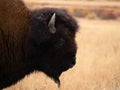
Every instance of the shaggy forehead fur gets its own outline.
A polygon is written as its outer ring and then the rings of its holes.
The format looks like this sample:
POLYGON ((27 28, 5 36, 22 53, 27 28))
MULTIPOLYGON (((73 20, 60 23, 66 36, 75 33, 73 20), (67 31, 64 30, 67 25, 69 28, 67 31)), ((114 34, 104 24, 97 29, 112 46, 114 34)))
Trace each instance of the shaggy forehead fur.
POLYGON ((42 9, 38 9, 37 11, 37 9, 31 12, 32 14, 31 13, 32 17, 37 17, 41 20, 39 21, 43 23, 45 21, 48 23, 51 17, 55 12, 56 14, 56 24, 64 24, 65 28, 66 27, 73 32, 74 32, 74 35, 76 31, 77 33, 78 27, 78 26, 74 18, 70 16, 68 12, 64 9, 52 8, 44 8, 42 9))

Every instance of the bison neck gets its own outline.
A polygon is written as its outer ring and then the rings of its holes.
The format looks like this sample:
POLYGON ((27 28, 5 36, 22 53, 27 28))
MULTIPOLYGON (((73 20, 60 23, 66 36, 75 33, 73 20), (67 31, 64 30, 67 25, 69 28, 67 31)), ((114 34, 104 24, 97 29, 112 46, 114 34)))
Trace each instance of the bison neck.
POLYGON ((13 67, 10 68, 9 66, 6 70, 8 71, 6 72, 1 72, 0 75, 0 90, 2 90, 2 89, 7 87, 13 85, 22 79, 27 75, 29 75, 32 71, 33 73, 33 67, 31 65, 27 64, 23 65, 25 64, 20 64, 18 65, 17 63, 16 67, 11 66, 13 67))
MULTIPOLYGON (((0 90, 3 85, 3 88, 6 82, 4 82, 8 79, 10 81, 14 81, 11 83, 13 83, 24 76, 24 73, 20 75, 19 74, 24 71, 26 67, 28 66, 29 68, 29 64, 27 65, 26 63, 24 49, 24 44, 26 37, 26 33, 28 32, 29 28, 29 12, 28 10, 22 2, 21 0, 0 0, 0 90), (23 70, 23 71, 19 71, 19 70, 23 70), (18 74, 15 75, 15 73, 16 73, 18 74), (15 76, 13 76, 14 73, 15 76), (15 77, 17 78, 12 78, 15 77), (11 78, 8 78, 9 77, 11 78), (12 80, 13 79, 15 80, 12 80)), ((6 84, 6 86, 12 84, 7 81, 10 84, 6 84)), ((29 73, 30 72, 29 70, 25 73, 29 73)))
POLYGON ((5 87, 7 87, 16 83, 17 81, 22 79, 22 77, 23 79, 25 75, 31 73, 33 70, 33 65, 32 67, 31 63, 28 62, 25 57, 24 49, 23 44, 24 46, 24 39, 21 39, 24 37, 22 37, 17 41, 15 37, 13 36, 15 35, 8 34, 8 37, 1 29, 0 34, 0 90, 5 87))
POLYGON ((0 51, 3 51, 7 54, 3 57, 6 59, 7 58, 11 59, 10 58, 14 59, 13 58, 13 56, 14 56, 14 58, 19 59, 17 58, 21 58, 22 54, 22 45, 24 42, 25 37, 29 26, 29 12, 28 10, 21 0, 0 0, 0 35, 1 39, 0 41, 1 45, 0 43, 0 48, 5 49, 0 51), (13 54, 15 54, 13 55, 12 54, 13 54))

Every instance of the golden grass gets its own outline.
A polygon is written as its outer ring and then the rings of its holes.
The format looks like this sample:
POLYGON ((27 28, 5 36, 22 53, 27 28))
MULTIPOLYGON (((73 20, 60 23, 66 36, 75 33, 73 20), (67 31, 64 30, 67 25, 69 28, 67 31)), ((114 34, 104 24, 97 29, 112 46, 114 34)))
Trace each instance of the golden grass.
POLYGON ((77 63, 74 68, 71 69, 63 73, 60 78, 61 80, 61 85, 60 89, 57 86, 52 80, 42 73, 35 72, 32 74, 27 76, 22 80, 15 85, 6 89, 3 90, 119 90, 120 90, 120 29, 120 22, 118 21, 113 21, 97 20, 77 19, 79 23, 81 26, 81 30, 77 33, 76 40, 78 44, 77 61, 77 63))

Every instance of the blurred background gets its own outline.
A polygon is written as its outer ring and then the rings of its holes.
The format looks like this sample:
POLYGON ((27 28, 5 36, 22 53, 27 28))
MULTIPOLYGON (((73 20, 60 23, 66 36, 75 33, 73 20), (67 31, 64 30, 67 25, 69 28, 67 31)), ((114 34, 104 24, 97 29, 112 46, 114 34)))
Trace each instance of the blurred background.
POLYGON ((61 86, 59 89, 57 86, 54 82, 54 81, 49 78, 43 73, 39 72, 35 72, 27 76, 22 80, 15 85, 14 85, 3 90, 120 90, 120 0, 23 0, 28 8, 33 9, 41 8, 46 7, 50 7, 63 8, 65 9, 77 20, 80 27, 78 32, 76 36, 77 45, 78 45, 77 59, 77 63, 74 68, 71 69, 63 73, 60 78, 61 82, 61 86))

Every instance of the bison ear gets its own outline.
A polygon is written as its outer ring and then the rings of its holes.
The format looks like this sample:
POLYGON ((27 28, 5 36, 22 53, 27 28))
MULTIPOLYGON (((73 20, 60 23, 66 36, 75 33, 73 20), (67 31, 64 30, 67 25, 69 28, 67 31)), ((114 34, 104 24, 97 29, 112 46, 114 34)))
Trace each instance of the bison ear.
POLYGON ((55 25, 56 13, 54 13, 51 18, 48 24, 49 30, 53 35, 56 31, 55 25))

